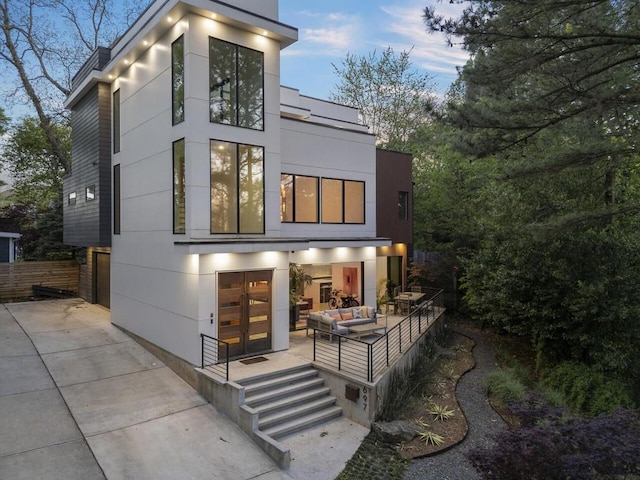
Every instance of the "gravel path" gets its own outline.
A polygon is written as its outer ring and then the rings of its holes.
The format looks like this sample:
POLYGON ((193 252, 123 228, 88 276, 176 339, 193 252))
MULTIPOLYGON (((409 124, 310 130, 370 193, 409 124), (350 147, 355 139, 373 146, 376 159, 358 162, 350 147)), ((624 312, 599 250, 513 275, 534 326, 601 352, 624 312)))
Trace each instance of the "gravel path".
POLYGON ((473 354, 476 362, 476 367, 468 372, 459 380, 456 391, 457 399, 467 419, 469 427, 468 435, 462 443, 443 453, 430 457, 414 460, 405 473, 405 480, 478 480, 482 477, 476 472, 467 457, 468 452, 478 447, 488 446, 492 444, 491 436, 499 429, 507 428, 503 420, 490 405, 487 399, 484 377, 496 367, 495 356, 491 345, 486 342, 482 336, 476 335, 474 330, 456 326, 454 330, 472 338, 476 344, 473 350, 473 354))

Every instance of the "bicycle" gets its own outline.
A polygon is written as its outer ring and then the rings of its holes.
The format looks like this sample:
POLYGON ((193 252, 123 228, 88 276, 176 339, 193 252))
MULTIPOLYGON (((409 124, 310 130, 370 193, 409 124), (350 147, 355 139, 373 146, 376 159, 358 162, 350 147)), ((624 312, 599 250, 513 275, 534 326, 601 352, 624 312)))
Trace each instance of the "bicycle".
POLYGON ((357 299, 357 294, 345 294, 342 290, 338 290, 334 289, 331 293, 331 297, 328 303, 330 309, 355 307, 360 305, 357 299))

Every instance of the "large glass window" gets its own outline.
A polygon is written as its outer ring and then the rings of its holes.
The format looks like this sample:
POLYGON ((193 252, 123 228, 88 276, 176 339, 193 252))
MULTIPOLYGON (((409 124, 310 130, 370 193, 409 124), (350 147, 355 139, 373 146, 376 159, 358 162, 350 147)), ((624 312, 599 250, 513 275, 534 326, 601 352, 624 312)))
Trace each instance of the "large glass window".
POLYGON ((177 40, 172 43, 172 48, 171 52, 172 58, 172 124, 175 125, 183 121, 184 121, 184 37, 180 36, 177 40))
POLYGON ((365 224, 365 197, 364 190, 365 182, 323 178, 321 183, 322 187, 321 198, 322 196, 322 223, 340 223, 361 224, 365 224))
POLYGON ((173 143, 173 232, 177 234, 185 234, 185 142, 183 138, 173 143))
POLYGON ((316 177, 283 174, 281 177, 281 221, 286 222, 311 223, 317 223, 319 220, 318 205, 319 193, 319 179, 316 177))
POLYGON ((264 106, 263 63, 263 53, 210 37, 209 41, 210 101, 210 122, 240 126, 259 130, 263 129, 264 106))
POLYGON ((120 152, 120 90, 116 90, 113 94, 112 105, 113 127, 113 152, 116 153, 120 152))
POLYGON ((212 140, 210 148, 211 158, 211 233, 264 233, 264 151, 262 147, 212 140))
POLYGON ((120 198, 120 165, 118 164, 113 166, 113 205, 114 225, 113 229, 115 234, 120 234, 121 225, 120 198))

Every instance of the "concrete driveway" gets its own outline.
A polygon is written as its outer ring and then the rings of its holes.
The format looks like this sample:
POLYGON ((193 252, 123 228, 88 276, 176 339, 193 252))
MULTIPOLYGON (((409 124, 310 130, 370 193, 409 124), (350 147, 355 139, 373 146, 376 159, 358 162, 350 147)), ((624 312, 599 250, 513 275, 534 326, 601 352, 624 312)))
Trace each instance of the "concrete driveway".
POLYGON ((283 471, 236 426, 161 362, 109 322, 109 312, 101 307, 75 299, 0 305, 0 479, 171 479, 291 479, 290 475, 283 471))

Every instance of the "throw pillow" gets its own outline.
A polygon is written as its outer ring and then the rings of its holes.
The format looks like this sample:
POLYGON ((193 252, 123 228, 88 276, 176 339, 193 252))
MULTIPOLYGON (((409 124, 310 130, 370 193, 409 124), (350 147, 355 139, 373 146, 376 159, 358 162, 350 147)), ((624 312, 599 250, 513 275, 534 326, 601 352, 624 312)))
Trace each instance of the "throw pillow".
POLYGON ((343 313, 342 316, 342 320, 352 320, 354 318, 352 313, 343 313))
POLYGON ((362 307, 354 307, 353 310, 353 318, 356 319, 361 319, 363 318, 362 311, 362 307))

